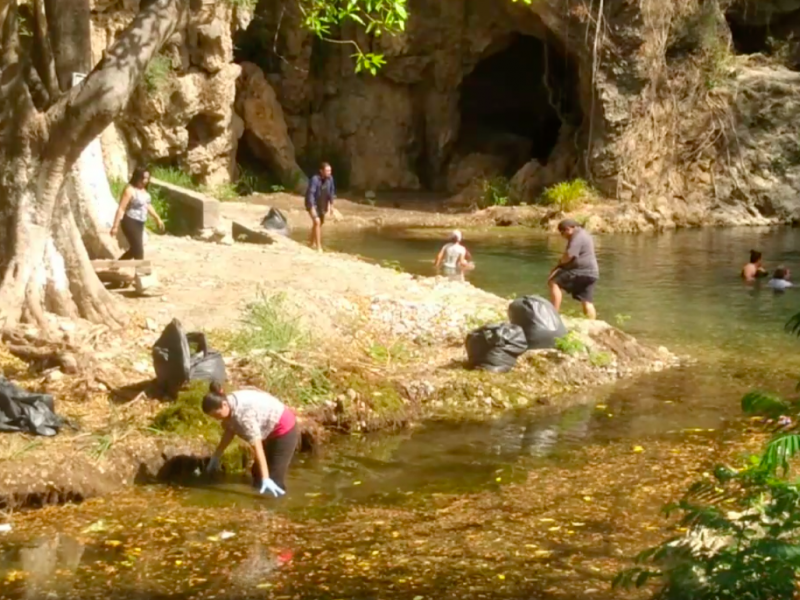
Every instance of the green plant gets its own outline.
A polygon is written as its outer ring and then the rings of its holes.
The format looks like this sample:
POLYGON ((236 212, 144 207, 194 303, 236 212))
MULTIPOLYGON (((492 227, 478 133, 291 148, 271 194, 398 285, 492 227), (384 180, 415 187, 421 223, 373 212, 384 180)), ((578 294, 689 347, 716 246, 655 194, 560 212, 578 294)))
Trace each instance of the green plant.
POLYGON ((556 339, 555 344, 556 349, 571 356, 575 356, 588 350, 584 342, 573 332, 569 332, 567 335, 556 339))
MULTIPOLYGON (((639 554, 636 558, 637 565, 618 574, 614 581, 614 587, 641 587, 653 581, 660 585, 654 597, 667 600, 710 600, 735 599, 770 600, 795 598, 797 581, 800 574, 800 482, 789 478, 792 460, 800 453, 800 434, 788 415, 797 415, 800 404, 761 392, 750 392, 742 398, 742 410, 747 413, 778 420, 778 426, 760 455, 753 456, 738 469, 718 464, 713 474, 693 484, 679 502, 665 507, 665 513, 682 512, 680 524, 687 531, 639 554)), ((800 330, 800 313, 786 325, 796 335, 800 330)))
POLYGON ((603 351, 590 351, 589 354, 589 360, 591 365, 598 368, 604 368, 610 366, 613 362, 613 357, 610 353, 603 351))
POLYGON ((309 341, 309 336, 296 317, 290 315, 286 303, 286 295, 282 293, 269 295, 261 291, 257 300, 248 306, 246 314, 243 319, 244 327, 239 329, 227 339, 225 343, 230 350, 241 352, 250 352, 257 350, 269 353, 280 353, 299 348, 305 346, 309 341))
POLYGON ((300 3, 304 27, 314 33, 322 40, 347 44, 353 47, 352 58, 356 60, 355 72, 367 71, 374 76, 385 63, 384 55, 364 51, 355 40, 337 40, 332 37, 335 29, 350 21, 365 28, 367 34, 376 37, 386 34, 395 34, 404 31, 408 15, 406 7, 406 0, 350 0, 346 2, 332 2, 304 0, 300 3))
POLYGON ((579 206, 588 198, 594 195, 594 192, 589 184, 583 179, 573 179, 575 180, 561 182, 545 189, 540 199, 540 204, 548 206, 556 206, 560 211, 569 212, 575 209, 579 206))
POLYGON ((381 261, 381 266, 385 268, 390 269, 396 272, 400 273, 404 272, 401 263, 397 260, 390 259, 386 259, 381 261))
POLYGON ((411 355, 406 346, 401 341, 396 341, 390 346, 378 343, 371 344, 367 350, 367 353, 374 361, 388 365, 392 363, 403 362, 408 361, 411 355))
POLYGON ((166 91, 173 77, 173 66, 170 58, 162 55, 156 55, 149 64, 145 72, 144 80, 148 91, 155 93, 166 91))
POLYGON ((181 187, 195 191, 201 191, 201 186, 195 182, 191 175, 176 167, 159 165, 151 168, 151 176, 166 183, 181 187))
POLYGON ((481 189, 481 196, 478 203, 480 208, 485 208, 493 206, 506 206, 510 204, 510 183, 508 179, 504 177, 498 176, 484 179, 480 181, 481 189))
POLYGON ((615 315, 615 322, 618 327, 623 327, 631 318, 631 316, 627 314, 619 313, 615 315))

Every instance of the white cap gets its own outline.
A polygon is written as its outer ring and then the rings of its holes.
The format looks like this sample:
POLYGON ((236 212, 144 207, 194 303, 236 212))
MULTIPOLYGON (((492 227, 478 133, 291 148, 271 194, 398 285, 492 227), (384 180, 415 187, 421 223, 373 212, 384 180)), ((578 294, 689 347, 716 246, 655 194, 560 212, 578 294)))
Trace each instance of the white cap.
POLYGON ((450 237, 453 241, 460 242, 462 239, 462 235, 460 231, 459 230, 455 230, 451 232, 450 237))

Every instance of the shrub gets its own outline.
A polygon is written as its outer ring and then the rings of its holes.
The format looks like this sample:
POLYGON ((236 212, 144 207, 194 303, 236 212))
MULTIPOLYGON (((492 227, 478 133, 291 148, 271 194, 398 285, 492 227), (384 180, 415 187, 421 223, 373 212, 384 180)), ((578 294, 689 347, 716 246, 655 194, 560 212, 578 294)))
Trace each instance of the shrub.
POLYGON ((587 197, 594 195, 594 192, 589 184, 583 179, 576 179, 569 181, 561 182, 546 189, 542 195, 539 203, 548 206, 554 206, 565 212, 569 212, 575 209, 581 205, 587 197))
POLYGON ((481 195, 479 199, 479 208, 485 208, 495 206, 506 206, 510 204, 510 183, 508 179, 501 176, 489 178, 481 180, 481 195))

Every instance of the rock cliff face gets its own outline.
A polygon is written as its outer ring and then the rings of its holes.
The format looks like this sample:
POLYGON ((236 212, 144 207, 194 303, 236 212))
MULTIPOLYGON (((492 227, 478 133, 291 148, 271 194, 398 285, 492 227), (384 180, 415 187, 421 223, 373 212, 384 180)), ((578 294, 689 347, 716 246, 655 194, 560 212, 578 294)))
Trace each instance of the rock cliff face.
MULTIPOLYGON (((233 62, 232 32, 238 20, 234 5, 227 2, 214 2, 180 32, 152 63, 145 77, 145 81, 133 97, 126 114, 102 137, 106 166, 113 175, 124 176, 129 156, 135 162, 172 164, 191 174, 201 183, 212 185, 228 182, 236 173, 236 149, 243 125, 234 110, 236 83, 241 68, 233 62)), ((111 2, 98 0, 93 8, 92 39, 93 58, 96 63, 121 29, 128 25, 138 7, 138 1, 111 2)))
MULTIPOLYGON (((150 161, 173 161, 205 183, 215 184, 235 177, 237 144, 243 130, 247 147, 288 187, 302 187, 302 171, 310 174, 321 159, 331 161, 340 183, 359 190, 434 190, 458 193, 481 177, 506 176, 522 201, 533 202, 547 185, 578 176, 589 178, 609 202, 618 202, 622 229, 642 229, 710 224, 755 224, 791 219, 798 214, 800 185, 800 77, 779 63, 771 32, 780 31, 783 64, 800 66, 800 50, 789 42, 800 26, 800 0, 771 0, 756 4, 748 0, 604 0, 602 16, 597 4, 582 0, 537 0, 529 5, 509 0, 409 0, 410 20, 404 35, 371 39, 355 28, 344 27, 340 35, 386 57, 388 64, 376 77, 355 74, 350 47, 322 42, 303 29, 295 1, 261 0, 249 28, 237 31, 241 17, 222 1, 163 52, 115 133, 107 131, 104 149, 126 146, 132 156, 150 161), (772 57, 743 56, 763 51, 772 57)), ((114 8, 95 7, 93 50, 97 55, 131 15, 114 8)), ((106 164, 124 163, 107 150, 106 164)))
MULTIPOLYGON (((415 0, 410 3, 411 19, 404 36, 369 40, 353 30, 341 33, 386 56, 389 64, 376 78, 354 75, 349 50, 318 42, 298 27, 299 18, 291 2, 264 0, 246 38, 269 40, 269 44, 245 44, 245 54, 265 70, 285 111, 288 128, 302 164, 320 156, 329 156, 338 172, 347 169, 352 186, 361 189, 436 189, 456 192, 475 176, 514 175, 526 201, 534 200, 545 186, 579 174, 590 177, 605 196, 638 208, 624 211, 633 229, 715 223, 766 223, 773 219, 788 219, 797 212, 800 181, 794 173, 800 124, 794 116, 800 89, 794 73, 772 62, 753 66, 751 58, 733 56, 730 27, 722 8, 716 1, 605 0, 603 16, 598 20, 596 4, 578 0, 539 0, 530 4, 481 0, 415 0), (759 116, 767 105, 775 107, 769 115, 759 116)), ((755 26, 784 18, 800 4, 789 0, 759 4, 759 11, 748 11, 744 3, 727 7, 730 25, 755 26)))

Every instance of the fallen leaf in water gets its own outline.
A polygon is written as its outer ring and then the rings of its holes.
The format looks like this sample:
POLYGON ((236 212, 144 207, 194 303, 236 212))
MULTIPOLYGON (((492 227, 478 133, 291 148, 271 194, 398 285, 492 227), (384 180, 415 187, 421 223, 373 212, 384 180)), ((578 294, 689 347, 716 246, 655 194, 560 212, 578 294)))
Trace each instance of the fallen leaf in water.
POLYGON ((501 482, 502 480, 502 478, 498 477, 496 478, 496 482, 501 482))
POLYGON ((321 493, 306 493, 305 496, 311 498, 313 498, 321 496, 321 493))
POLYGON ((271 583, 261 583, 256 586, 257 589, 267 589, 272 587, 274 585, 271 583))
POLYGON ((208 536, 206 539, 211 542, 216 542, 220 541, 220 538, 217 536, 208 536))
POLYGON ((548 528, 548 531, 557 531, 561 529, 561 527, 559 526, 556 526, 548 528))
POLYGON ((551 518, 539 518, 540 522, 555 522, 555 520, 551 518))
POLYGON ((536 556, 543 557, 549 556, 553 553, 552 552, 547 550, 539 550, 534 553, 536 556))
POLYGON ((638 445, 633 447, 633 452, 638 453, 644 452, 644 448, 641 446, 638 445))
POLYGON ((362 482, 360 481, 354 481, 353 484, 354 486, 358 486, 362 484, 362 482))
POLYGON ((597 404, 595 407, 596 409, 601 410, 605 410, 607 407, 607 405, 603 404, 597 404))
POLYGON ((502 574, 498 574, 498 579, 503 580, 505 580, 506 576, 502 574))
POLYGON ((100 519, 87 527, 81 532, 85 534, 88 533, 98 533, 106 531, 107 528, 104 520, 100 519))
POLYGON ((585 496, 584 495, 583 500, 587 502, 590 502, 594 499, 590 496, 585 496))
POLYGON ((105 545, 113 548, 116 547, 120 546, 123 542, 116 540, 106 540, 104 543, 105 545))

